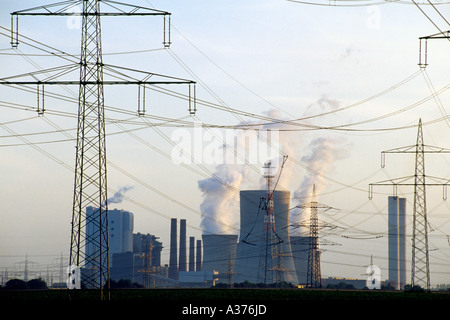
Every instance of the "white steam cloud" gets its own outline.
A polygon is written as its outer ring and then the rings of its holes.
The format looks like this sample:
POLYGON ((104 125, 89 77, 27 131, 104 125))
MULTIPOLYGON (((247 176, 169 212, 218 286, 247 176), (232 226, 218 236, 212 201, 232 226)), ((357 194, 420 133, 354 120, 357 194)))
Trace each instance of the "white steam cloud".
MULTIPOLYGON (((332 171, 334 161, 346 158, 348 155, 348 146, 344 145, 345 140, 326 137, 318 137, 312 141, 306 149, 311 152, 301 158, 301 162, 304 164, 308 171, 304 176, 300 184, 294 194, 294 198, 298 205, 312 201, 318 201, 315 199, 311 199, 314 186, 316 195, 321 193, 327 185, 327 182, 324 176, 332 171)), ((299 208, 297 208, 291 212, 291 221, 295 224, 300 224, 304 222, 309 222, 309 210, 303 210, 299 208)), ((307 231, 301 228, 297 228, 292 230, 294 233, 304 235, 307 231)))
MULTIPOLYGON (((280 176, 279 185, 285 189, 291 190, 291 195, 295 200, 291 203, 291 207, 310 201, 314 184, 318 195, 326 187, 327 181, 323 178, 332 171, 334 161, 347 157, 349 148, 344 139, 320 136, 313 139, 308 145, 302 146, 305 142, 305 138, 301 131, 279 131, 279 138, 276 156, 269 159, 264 159, 263 163, 272 160, 278 166, 274 172, 277 178, 284 154, 289 157, 280 176), (304 167, 299 166, 295 162, 300 162, 304 167)), ((251 188, 265 188, 265 180, 260 175, 257 182, 253 181, 254 176, 250 175, 249 166, 244 164, 238 165, 222 164, 215 167, 214 177, 198 181, 198 186, 203 196, 203 201, 200 206, 202 217, 201 225, 203 233, 222 234, 237 234, 239 223, 239 190, 246 184, 252 184, 251 188), (226 185, 220 182, 216 177, 223 181, 226 185)), ((339 102, 328 98, 324 95, 313 104, 307 107, 305 111, 309 112, 313 109, 322 111, 335 109, 339 107, 339 102)), ((300 223, 310 217, 308 213, 296 208, 290 215, 291 224, 300 223)), ((293 129, 289 124, 281 124, 260 127, 260 129, 270 129, 274 130, 286 128, 293 129)), ((279 112, 271 109, 267 114, 275 119, 281 119, 279 112)), ((301 232, 299 228, 291 230, 296 233, 301 232)))
POLYGON ((204 199, 200 206, 202 217, 201 226, 204 234, 237 234, 237 225, 239 222, 235 213, 239 211, 239 193, 243 180, 246 175, 246 167, 242 165, 221 164, 217 166, 213 177, 198 181, 198 186, 203 193, 204 199))
POLYGON ((133 188, 132 186, 124 186, 126 187, 122 187, 117 191, 116 191, 112 197, 108 198, 107 203, 110 204, 117 204, 122 202, 125 194, 127 192, 133 188))

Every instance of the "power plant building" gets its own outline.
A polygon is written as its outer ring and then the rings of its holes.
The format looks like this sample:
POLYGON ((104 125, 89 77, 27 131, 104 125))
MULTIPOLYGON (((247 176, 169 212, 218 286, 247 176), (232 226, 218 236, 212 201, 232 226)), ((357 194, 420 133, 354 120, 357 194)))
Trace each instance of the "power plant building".
POLYGON ((388 199, 388 272, 388 282, 398 290, 403 289, 406 282, 406 199, 395 196, 390 196, 388 199))
POLYGON ((264 224, 265 212, 261 205, 261 199, 267 198, 267 192, 264 190, 244 190, 240 192, 240 233, 235 264, 234 273, 235 282, 267 283, 268 284, 282 281, 296 284, 298 281, 291 248, 289 230, 290 192, 286 191, 273 191, 273 202, 275 225, 275 230, 277 238, 277 243, 270 243, 264 242, 265 237, 264 224), (277 248, 275 256, 272 251, 274 245, 277 248))
MULTIPOLYGON (((133 238, 134 218, 132 213, 127 211, 115 209, 110 209, 108 212, 108 222, 109 244, 109 255, 110 267, 112 263, 113 254, 118 253, 133 252, 133 238)), ((86 207, 86 243, 85 252, 86 256, 95 255, 96 248, 89 239, 94 239, 100 233, 99 226, 100 226, 99 219, 98 209, 91 207, 86 207)), ((85 266, 86 268, 90 268, 92 266, 85 266)))

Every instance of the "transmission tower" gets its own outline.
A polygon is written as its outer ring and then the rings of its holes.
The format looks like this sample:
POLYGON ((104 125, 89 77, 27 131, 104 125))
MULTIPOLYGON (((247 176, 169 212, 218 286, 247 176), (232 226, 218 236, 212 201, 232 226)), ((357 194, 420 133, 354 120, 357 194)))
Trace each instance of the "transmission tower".
POLYGON ((437 39, 445 39, 450 40, 450 30, 447 31, 438 33, 432 35, 424 36, 419 38, 419 60, 418 64, 420 68, 426 68, 428 65, 428 40, 437 39))
POLYGON ((430 146, 424 144, 421 119, 419 119, 416 144, 414 145, 387 150, 382 152, 382 157, 381 166, 385 167, 385 153, 415 153, 415 172, 414 176, 404 177, 373 183, 369 185, 369 199, 373 198, 373 185, 392 185, 394 189, 394 196, 397 196, 397 186, 401 185, 406 186, 414 186, 414 194, 412 244, 411 277, 411 287, 420 286, 430 290, 430 284, 429 256, 428 239, 428 221, 426 205, 426 186, 444 186, 443 199, 446 200, 446 190, 447 186, 450 182, 450 180, 431 176, 425 175, 425 153, 450 153, 450 149, 445 149, 440 147, 430 146), (427 183, 426 179, 432 181, 427 183), (413 182, 408 181, 413 180, 413 182))
POLYGON ((319 236, 318 213, 317 202, 316 197, 315 186, 314 184, 313 189, 312 200, 309 205, 310 211, 310 223, 309 246, 308 264, 307 275, 307 286, 314 288, 321 288, 321 274, 320 259, 319 236))
POLYGON ((233 279, 235 274, 236 274, 234 271, 234 267, 235 263, 233 258, 231 254, 230 254, 228 259, 227 266, 228 266, 227 271, 223 272, 223 273, 228 279, 228 287, 230 288, 234 288, 234 281, 233 279))
MULTIPOLYGON (((438 26, 424 11, 414 0, 412 2, 416 5, 416 6, 428 19, 439 31, 439 33, 421 37, 419 39, 419 60, 418 65, 422 68, 426 68, 428 64, 428 40, 439 39, 445 39, 450 40, 450 30, 445 31, 438 26)), ((444 16, 437 8, 433 3, 428 0, 428 2, 444 22, 448 25, 450 25, 450 23, 444 16)))
MULTIPOLYGON (((309 220, 298 223, 294 223, 291 227, 298 228, 309 228, 308 253, 308 258, 307 273, 306 286, 310 288, 321 288, 321 271, 320 258, 321 254, 320 245, 321 241, 320 236, 320 229, 326 228, 333 229, 337 228, 337 226, 328 223, 324 223, 319 220, 319 209, 326 211, 336 209, 327 205, 317 202, 317 197, 314 183, 311 197, 311 201, 297 206, 297 208, 308 209, 310 213, 309 220)), ((329 242, 324 245, 333 245, 336 243, 329 242)))
MULTIPOLYGON (((272 173, 271 161, 264 165, 263 169, 264 171, 263 176, 266 180, 266 185, 267 195, 263 202, 264 216, 263 227, 264 243, 263 247, 264 252, 261 256, 259 268, 259 276, 262 275, 263 283, 267 284, 268 271, 275 271, 271 268, 275 266, 278 253, 278 248, 279 240, 276 233, 273 200, 272 184, 274 176, 272 173), (269 267, 269 258, 270 260, 270 267, 269 267)), ((275 276, 270 278, 275 280, 275 276)))
MULTIPOLYGON (((152 253, 154 246, 153 241, 147 236, 145 240, 144 251, 141 256, 143 260, 143 267, 138 272, 144 273, 143 274, 143 284, 145 288, 149 288, 152 287, 151 278, 151 274, 156 273, 155 268, 152 263, 152 253)), ((153 283, 153 288, 154 286, 154 281, 153 283)))
MULTIPOLYGON (((32 72, 22 75, 0 79, 0 84, 13 85, 33 85, 37 86, 38 102, 38 115, 44 115, 44 85, 79 85, 77 140, 75 170, 70 257, 69 265, 84 269, 81 281, 89 288, 100 289, 102 299, 110 297, 105 295, 103 289, 109 289, 108 205, 107 189, 106 143, 104 101, 104 85, 138 85, 138 98, 143 87, 145 97, 145 86, 164 84, 189 84, 189 112, 194 115, 196 108, 191 95, 191 85, 196 86, 194 81, 154 74, 152 73, 104 64, 102 55, 101 16, 162 16, 164 20, 164 34, 163 43, 165 47, 170 47, 170 13, 163 11, 107 0, 74 0, 60 2, 11 13, 11 45, 16 48, 19 44, 18 16, 81 16, 82 21, 81 52, 80 61, 70 65, 32 72), (79 80, 61 80, 61 76, 68 76, 72 72, 78 70, 79 80), (96 208, 93 215, 87 217, 84 209, 89 206, 96 208), (87 235, 85 227, 90 224, 96 226, 95 231, 87 235), (100 6, 106 6, 113 11, 103 12, 100 6), (78 12, 68 12, 74 8, 83 8, 78 12), (106 74, 113 78, 108 80, 103 78, 106 74), (133 77, 125 73, 133 73, 133 77), (85 252, 89 247, 89 255, 85 252)), ((139 99, 138 115, 142 116, 146 106, 141 107, 139 99)))

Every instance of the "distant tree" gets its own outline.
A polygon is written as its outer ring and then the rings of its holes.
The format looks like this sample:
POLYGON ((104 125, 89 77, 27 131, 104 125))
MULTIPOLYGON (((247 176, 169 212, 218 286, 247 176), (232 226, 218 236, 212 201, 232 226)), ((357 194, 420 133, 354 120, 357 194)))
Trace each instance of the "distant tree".
POLYGON ((422 292, 425 290, 420 286, 418 285, 412 286, 409 284, 408 284, 404 286, 404 291, 409 291, 422 292))
POLYGON ((113 289, 135 288, 144 288, 144 286, 136 282, 132 282, 131 280, 127 279, 121 279, 118 281, 110 280, 110 288, 113 289))
POLYGON ((27 282, 27 284, 30 289, 36 289, 43 290, 48 289, 46 282, 42 279, 40 278, 36 279, 33 279, 27 282))
POLYGON ((29 287, 26 281, 19 279, 10 279, 5 285, 5 290, 25 290, 29 289, 29 287))
POLYGON ((388 283, 388 284, 383 285, 381 286, 381 290, 395 290, 395 289, 392 285, 388 283))
POLYGON ((337 284, 329 284, 325 287, 328 289, 340 289, 338 290, 347 289, 355 289, 355 288, 352 284, 348 284, 344 282, 340 282, 337 284))
POLYGON ((252 288, 256 287, 256 285, 246 280, 246 281, 239 283, 237 283, 233 286, 236 288, 252 288))

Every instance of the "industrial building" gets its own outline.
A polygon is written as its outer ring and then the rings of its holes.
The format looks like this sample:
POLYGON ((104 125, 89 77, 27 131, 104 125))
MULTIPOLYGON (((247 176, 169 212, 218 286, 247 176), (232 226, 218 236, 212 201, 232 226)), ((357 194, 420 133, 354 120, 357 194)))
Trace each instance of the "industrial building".
MULTIPOLYGON (((161 242, 158 241, 158 237, 150 234, 144 234, 138 233, 133 235, 133 246, 132 251, 113 254, 113 260, 110 272, 111 280, 118 281, 124 279, 130 280, 134 283, 142 284, 147 287, 155 287, 163 278, 167 277, 167 270, 161 264, 161 252, 163 247, 161 242)), ((166 282, 162 280, 162 286, 167 286, 166 282)))
MULTIPOLYGON (((110 268, 113 260, 113 254, 117 253, 132 252, 133 248, 133 238, 134 218, 132 213, 127 211, 115 209, 108 210, 109 256, 110 268)), ((99 227, 100 225, 99 220, 98 209, 90 206, 86 208, 86 242, 85 253, 86 257, 95 255, 98 245, 89 239, 94 239, 100 232, 99 227)), ((88 269, 94 266, 86 265, 85 267, 88 269)), ((90 261, 90 259, 86 259, 86 261, 90 261)))
POLYGON ((406 282, 406 199, 395 196, 390 196, 388 199, 388 272, 388 281, 391 286, 398 290, 402 290, 406 282))
MULTIPOLYGON (((150 281, 149 277, 155 277, 167 278, 166 272, 165 268, 161 266, 161 253, 163 246, 156 236, 148 234, 133 233, 134 225, 134 218, 133 213, 124 210, 116 209, 108 209, 108 218, 109 250, 110 276, 111 280, 117 281, 125 279, 144 285, 156 285, 155 281, 150 281)), ((86 238, 89 239, 95 236, 99 231, 98 216, 96 217, 98 210, 92 207, 86 207, 86 238)), ((95 255, 95 248, 86 240, 86 256, 95 255)), ((87 272, 91 266, 86 265, 81 272, 87 272)))
POLYGON ((290 242, 289 227, 290 192, 286 191, 273 191, 273 203, 275 226, 275 231, 277 238, 277 243, 266 243, 264 233, 264 211, 261 207, 261 200, 268 196, 266 190, 244 190, 240 192, 240 232, 239 241, 237 245, 237 255, 235 263, 234 274, 235 282, 269 283, 280 282, 298 283, 290 242), (276 252, 273 250, 276 246, 276 252))

